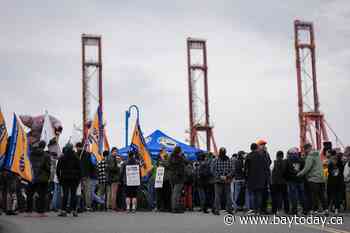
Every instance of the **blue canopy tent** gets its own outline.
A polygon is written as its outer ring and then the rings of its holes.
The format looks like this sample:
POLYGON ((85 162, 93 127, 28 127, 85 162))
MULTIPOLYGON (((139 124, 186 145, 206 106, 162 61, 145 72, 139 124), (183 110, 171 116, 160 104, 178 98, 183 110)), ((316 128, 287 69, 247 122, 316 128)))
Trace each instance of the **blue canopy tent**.
MULTIPOLYGON (((203 151, 201 150, 190 146, 186 144, 176 140, 170 137, 161 131, 157 130, 152 133, 152 134, 145 138, 146 142, 146 145, 148 149, 151 154, 153 160, 157 160, 159 153, 162 148, 166 149, 168 153, 171 153, 176 146, 177 146, 181 147, 182 151, 185 155, 187 159, 193 161, 193 160, 197 160, 197 154, 203 151)), ((127 158, 127 155, 129 150, 129 146, 127 147, 121 148, 118 152, 123 158, 127 158)))

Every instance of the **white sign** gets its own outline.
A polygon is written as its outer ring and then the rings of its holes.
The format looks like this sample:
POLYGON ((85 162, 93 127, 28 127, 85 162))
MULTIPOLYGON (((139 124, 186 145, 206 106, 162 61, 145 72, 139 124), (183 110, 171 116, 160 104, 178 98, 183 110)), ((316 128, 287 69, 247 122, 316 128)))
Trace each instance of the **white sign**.
POLYGON ((140 174, 139 165, 127 165, 126 168, 126 174, 127 186, 139 186, 140 184, 140 174))
POLYGON ((163 186, 163 182, 165 170, 164 167, 158 167, 156 173, 155 184, 155 188, 162 188, 163 186))

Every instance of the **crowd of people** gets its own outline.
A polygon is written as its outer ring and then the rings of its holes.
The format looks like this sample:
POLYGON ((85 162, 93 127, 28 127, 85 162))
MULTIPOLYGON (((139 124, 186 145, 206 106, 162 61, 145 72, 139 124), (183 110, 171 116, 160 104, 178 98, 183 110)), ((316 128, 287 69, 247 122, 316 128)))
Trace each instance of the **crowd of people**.
POLYGON ((217 157, 210 153, 199 153, 195 162, 187 160, 180 147, 176 147, 169 155, 164 148, 161 152, 150 173, 143 177, 139 171, 140 183, 129 185, 126 168, 135 165, 142 167, 142 159, 137 151, 130 151, 126 160, 122 158, 115 147, 103 153, 103 159, 96 164, 91 158, 92 154, 85 150, 82 143, 66 144, 60 154, 52 151, 57 144, 54 140, 47 145, 43 140, 32 146, 30 157, 34 179, 29 183, 22 180, 15 174, 5 170, 0 171, 0 207, 8 216, 23 213, 27 216, 45 217, 48 211, 58 212, 58 216, 65 217, 71 214, 75 217, 80 213, 98 211, 134 212, 141 208, 154 211, 180 213, 197 210, 219 216, 222 209, 231 214, 241 211, 248 215, 283 214, 301 215, 316 214, 328 215, 350 210, 350 146, 343 152, 331 149, 324 151, 326 159, 321 161, 320 152, 313 150, 310 144, 304 145, 302 154, 297 147, 289 149, 286 154, 282 151, 276 152, 276 159, 272 161, 266 146, 266 141, 260 140, 250 145, 250 152, 241 151, 228 157, 225 147, 220 149, 217 157), (159 185, 158 169, 163 171, 159 185))

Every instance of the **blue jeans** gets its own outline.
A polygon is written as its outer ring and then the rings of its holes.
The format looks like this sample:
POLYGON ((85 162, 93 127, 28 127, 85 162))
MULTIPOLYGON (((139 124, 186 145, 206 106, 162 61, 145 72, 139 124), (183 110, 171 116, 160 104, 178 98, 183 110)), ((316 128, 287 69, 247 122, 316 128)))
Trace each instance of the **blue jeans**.
POLYGON ((251 192, 252 196, 252 200, 251 204, 252 204, 251 208, 257 212, 260 212, 262 208, 261 208, 262 206, 264 193, 264 189, 258 189, 256 190, 252 190, 251 192))
POLYGON ((98 183, 99 182, 95 179, 91 179, 91 193, 92 201, 94 201, 99 204, 103 204, 105 203, 104 201, 104 197, 101 197, 96 194, 95 189, 96 191, 96 187, 98 183))
POLYGON ((247 190, 244 190, 244 206, 241 206, 237 205, 237 203, 239 196, 242 191, 242 189, 245 189, 245 181, 237 181, 239 182, 234 182, 234 192, 233 197, 234 195, 233 203, 233 207, 235 208, 240 207, 240 208, 244 207, 245 208, 249 208, 249 194, 247 190))
POLYGON ((154 180, 155 182, 154 178, 151 178, 147 184, 148 187, 147 187, 149 194, 149 200, 148 200, 150 208, 152 209, 155 208, 156 204, 155 191, 154 184, 154 180))
POLYGON ((51 209, 56 210, 60 209, 61 205, 61 187, 59 183, 54 183, 53 197, 52 198, 51 205, 51 209))
POLYGON ((288 193, 290 200, 291 205, 293 214, 294 213, 297 212, 297 211, 298 201, 304 210, 305 210, 305 198, 304 183, 288 182, 287 186, 288 188, 288 193))

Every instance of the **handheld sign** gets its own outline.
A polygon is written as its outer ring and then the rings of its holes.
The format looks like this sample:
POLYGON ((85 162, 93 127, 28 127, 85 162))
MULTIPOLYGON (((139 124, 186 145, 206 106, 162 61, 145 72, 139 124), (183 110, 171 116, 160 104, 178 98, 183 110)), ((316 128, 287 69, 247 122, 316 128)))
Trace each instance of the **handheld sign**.
POLYGON ((139 186, 140 184, 140 174, 139 165, 127 165, 126 168, 126 174, 127 186, 139 186))
POLYGON ((156 188, 162 188, 163 186, 164 173, 165 171, 164 167, 158 167, 156 172, 155 187, 156 188))

